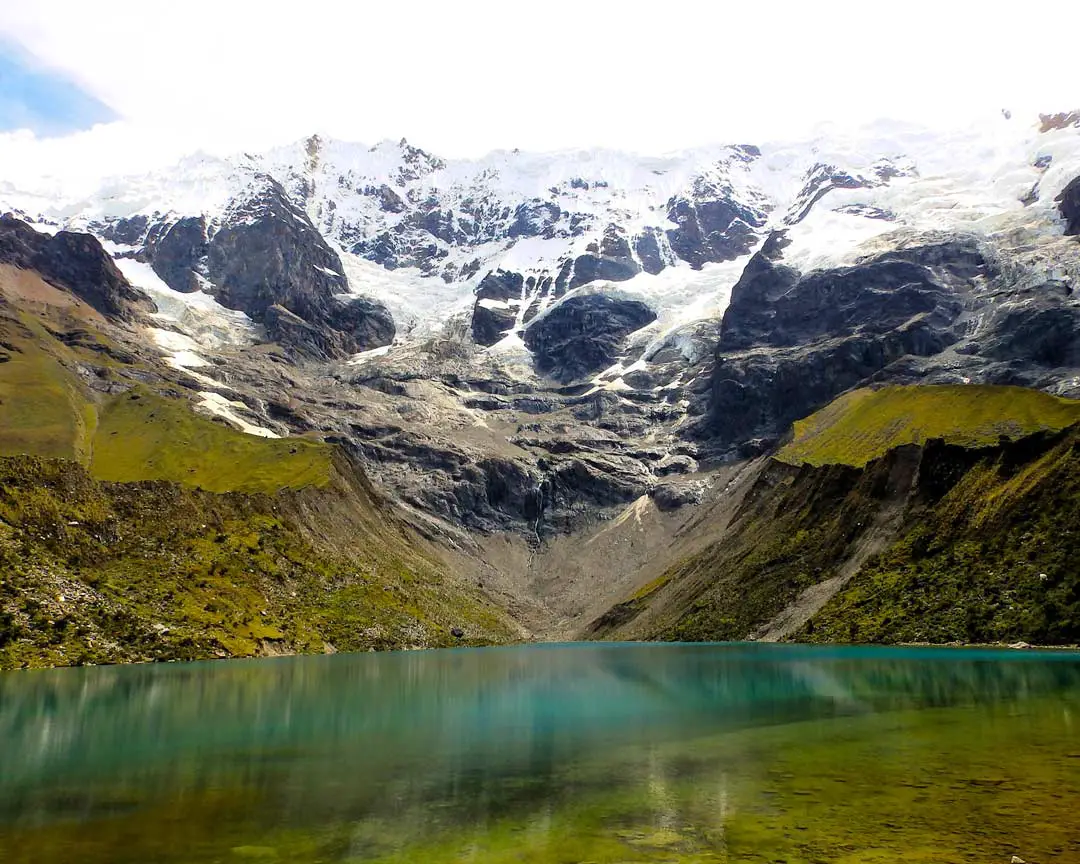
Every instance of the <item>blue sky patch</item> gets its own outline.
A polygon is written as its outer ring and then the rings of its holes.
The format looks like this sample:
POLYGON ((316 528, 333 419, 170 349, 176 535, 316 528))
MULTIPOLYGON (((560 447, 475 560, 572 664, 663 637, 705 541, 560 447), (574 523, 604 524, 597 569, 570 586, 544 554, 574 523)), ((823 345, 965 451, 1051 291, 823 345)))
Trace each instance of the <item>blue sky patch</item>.
POLYGON ((28 128, 39 136, 58 136, 89 128, 95 124, 117 120, 117 114, 101 101, 85 91, 61 72, 46 68, 19 46, 0 39, 0 132, 28 128))

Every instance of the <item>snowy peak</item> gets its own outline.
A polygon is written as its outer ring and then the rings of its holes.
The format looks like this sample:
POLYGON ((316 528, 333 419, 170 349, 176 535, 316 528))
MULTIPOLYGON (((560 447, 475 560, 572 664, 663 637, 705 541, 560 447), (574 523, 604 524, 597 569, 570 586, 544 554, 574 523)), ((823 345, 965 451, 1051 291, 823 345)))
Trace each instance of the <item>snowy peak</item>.
POLYGON ((801 270, 847 263, 893 232, 937 230, 995 231, 1019 222, 1061 223, 1054 199, 1080 171, 1080 129, 1075 112, 1043 116, 1037 125, 997 117, 983 127, 941 134, 902 124, 881 123, 854 133, 837 133, 802 142, 704 147, 658 157, 607 150, 580 150, 556 153, 493 152, 479 159, 444 159, 405 141, 384 141, 371 147, 316 135, 270 151, 224 159, 196 153, 168 171, 103 181, 95 193, 75 200, 45 189, 18 191, 13 181, 0 184, 0 206, 59 227, 85 228, 113 243, 116 254, 141 257, 177 291, 204 290, 226 297, 210 274, 209 246, 224 228, 281 220, 293 235, 317 234, 329 252, 312 253, 310 270, 326 277, 334 293, 366 295, 387 306, 404 330, 428 331, 490 303, 518 303, 510 329, 496 331, 490 321, 474 328, 484 343, 521 331, 532 315, 589 283, 618 283, 652 303, 661 323, 722 313, 726 295, 749 257, 774 228, 788 230, 787 262, 801 270), (521 288, 504 299, 505 285, 486 297, 474 293, 488 275, 501 272, 521 275, 521 288))

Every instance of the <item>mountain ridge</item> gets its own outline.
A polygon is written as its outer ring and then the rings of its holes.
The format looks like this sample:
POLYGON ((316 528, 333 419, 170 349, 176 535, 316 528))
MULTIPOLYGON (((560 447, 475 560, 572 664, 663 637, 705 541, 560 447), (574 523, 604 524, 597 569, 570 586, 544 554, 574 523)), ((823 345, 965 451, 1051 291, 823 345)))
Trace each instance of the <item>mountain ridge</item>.
MULTIPOLYGON (((15 334, 0 354, 0 388, 14 450, 86 461, 104 434, 101 457, 130 472, 108 480, 234 478, 248 462, 213 463, 217 435, 193 435, 189 415, 289 460, 328 446, 361 467, 411 531, 478 599, 508 611, 529 638, 575 638, 623 600, 650 597, 676 556, 704 562, 695 573, 723 595, 723 569, 704 550, 740 527, 746 496, 771 476, 782 486, 802 470, 770 461, 797 422, 865 387, 948 385, 996 395, 1004 385, 1044 391, 1046 400, 1080 395, 1080 246, 1071 235, 1072 191, 1080 170, 1080 128, 1066 118, 1043 131, 1009 121, 959 137, 890 131, 868 141, 705 148, 706 161, 502 153, 485 163, 444 160, 401 141, 370 149, 311 138, 279 153, 211 163, 195 160, 166 179, 186 209, 169 209, 153 179, 113 181, 95 201, 52 207, 63 219, 30 224, 4 219, 41 246, 80 228, 86 252, 104 262, 117 291, 138 300, 135 312, 93 304, 93 292, 39 280, 36 260, 12 259, 0 273, 0 324, 15 334), (50 441, 32 430, 36 408, 27 393, 53 405, 50 441), (182 447, 195 439, 208 442, 206 458, 182 447)), ((863 541, 843 530, 826 540, 810 529, 786 534, 811 547, 781 551, 861 572, 863 541)), ((831 513, 862 488, 857 468, 823 465, 819 507, 831 513)), ((767 623, 734 604, 738 628, 705 614, 691 629, 698 637, 739 636, 767 623)), ((800 580, 760 581, 762 610, 796 598, 792 588, 819 589, 800 580)), ((783 528, 783 501, 767 488, 753 493, 777 524, 783 528)), ((885 507, 877 531, 896 530, 885 507)), ((0 210, 18 205, 4 187, 0 210)), ((906 466, 903 447, 884 456, 906 466)))

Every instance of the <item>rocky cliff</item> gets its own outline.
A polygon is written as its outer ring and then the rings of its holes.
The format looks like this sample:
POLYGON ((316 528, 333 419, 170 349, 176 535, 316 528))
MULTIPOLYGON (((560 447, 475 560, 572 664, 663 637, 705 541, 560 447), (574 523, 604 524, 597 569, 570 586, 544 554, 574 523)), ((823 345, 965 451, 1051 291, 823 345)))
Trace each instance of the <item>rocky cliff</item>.
POLYGON ((148 295, 131 286, 95 237, 84 233, 61 231, 53 235, 40 233, 11 214, 0 215, 0 263, 39 273, 49 283, 68 290, 103 314, 122 320, 132 321, 156 310, 148 295))

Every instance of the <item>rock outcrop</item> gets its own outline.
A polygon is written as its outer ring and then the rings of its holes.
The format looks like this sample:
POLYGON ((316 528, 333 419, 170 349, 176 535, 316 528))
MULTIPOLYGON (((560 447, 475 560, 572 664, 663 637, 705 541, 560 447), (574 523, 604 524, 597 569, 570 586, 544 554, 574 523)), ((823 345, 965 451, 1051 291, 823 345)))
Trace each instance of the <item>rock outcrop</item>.
POLYGON ((208 267, 209 244, 206 220, 203 216, 182 218, 172 223, 159 223, 148 234, 140 257, 149 262, 157 275, 172 289, 186 293, 199 290, 205 285, 209 274, 208 267))
POLYGON ((993 275, 993 265, 984 258, 976 241, 960 238, 889 252, 852 267, 799 274, 781 262, 783 239, 778 234, 753 258, 733 290, 730 304, 724 316, 712 380, 711 432, 722 446, 737 446, 753 439, 775 439, 795 420, 807 415, 846 390, 877 376, 901 358, 935 356, 960 340, 964 330, 958 323, 975 285, 993 275))
POLYGON ((573 289, 597 280, 618 282, 628 280, 642 271, 641 265, 634 259, 630 245, 622 231, 613 224, 606 229, 599 246, 593 245, 594 251, 578 257, 574 263, 573 275, 568 288, 573 289))
POLYGON ((0 217, 0 261, 24 269, 34 269, 50 283, 68 290, 106 316, 130 322, 157 309, 150 298, 130 285, 96 238, 86 233, 63 231, 50 235, 39 232, 20 219, 6 214, 0 217))
POLYGON ((471 331, 473 339, 479 345, 490 346, 501 340, 507 332, 513 328, 517 314, 517 308, 522 301, 524 279, 520 274, 501 271, 488 273, 481 282, 476 291, 476 301, 472 315, 471 331))
POLYGON ((1056 198, 1062 218, 1065 220, 1065 234, 1070 235, 1080 235, 1080 175, 1071 181, 1056 198))
POLYGON ((569 296, 525 328, 524 343, 534 354, 534 361, 538 371, 563 382, 573 381, 611 366, 621 354, 625 337, 655 320, 657 314, 642 301, 621 298, 602 293, 569 296))

